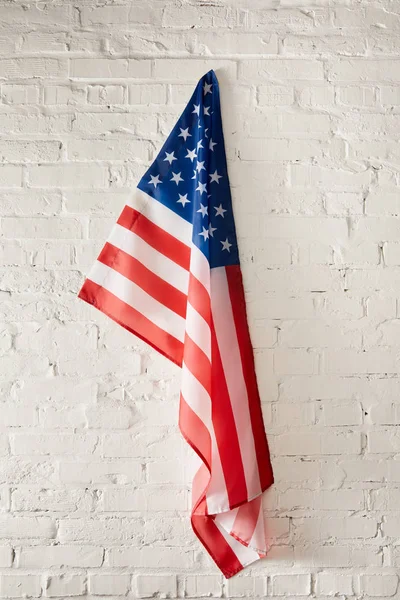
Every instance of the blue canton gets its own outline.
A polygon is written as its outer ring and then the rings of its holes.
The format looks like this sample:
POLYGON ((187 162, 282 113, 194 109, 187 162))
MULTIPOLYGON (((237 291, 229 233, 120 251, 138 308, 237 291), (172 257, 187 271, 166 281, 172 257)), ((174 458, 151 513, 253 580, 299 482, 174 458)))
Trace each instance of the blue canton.
POLYGON ((239 259, 223 136, 218 81, 212 69, 200 79, 188 104, 155 160, 140 181, 138 187, 188 221, 193 224, 193 243, 207 256, 211 268, 239 264, 239 259))

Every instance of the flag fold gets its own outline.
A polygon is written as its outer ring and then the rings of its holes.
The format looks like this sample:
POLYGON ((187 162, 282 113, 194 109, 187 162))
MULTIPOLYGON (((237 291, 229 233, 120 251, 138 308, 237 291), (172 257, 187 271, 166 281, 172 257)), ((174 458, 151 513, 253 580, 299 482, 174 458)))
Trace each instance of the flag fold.
POLYGON ((262 494, 274 481, 263 420, 248 326, 223 137, 218 81, 213 70, 200 79, 188 104, 155 160, 140 181, 132 197, 124 207, 105 244, 79 292, 78 296, 145 341, 181 368, 179 427, 184 438, 202 460, 194 479, 191 522, 194 532, 227 579, 268 553, 262 505, 262 494))

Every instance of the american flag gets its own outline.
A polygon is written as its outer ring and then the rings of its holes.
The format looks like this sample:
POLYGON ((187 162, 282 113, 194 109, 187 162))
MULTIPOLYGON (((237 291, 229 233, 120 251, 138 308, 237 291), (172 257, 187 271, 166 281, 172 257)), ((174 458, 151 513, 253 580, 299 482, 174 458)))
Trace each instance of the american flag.
POLYGON ((200 79, 188 104, 156 158, 139 183, 131 199, 124 207, 106 242, 79 293, 79 297, 94 306, 181 367, 181 384, 179 426, 182 434, 201 460, 199 469, 194 477, 191 521, 194 532, 227 579, 267 553, 267 545, 261 495, 274 481, 261 409, 248 326, 223 137, 218 81, 212 69, 200 79))

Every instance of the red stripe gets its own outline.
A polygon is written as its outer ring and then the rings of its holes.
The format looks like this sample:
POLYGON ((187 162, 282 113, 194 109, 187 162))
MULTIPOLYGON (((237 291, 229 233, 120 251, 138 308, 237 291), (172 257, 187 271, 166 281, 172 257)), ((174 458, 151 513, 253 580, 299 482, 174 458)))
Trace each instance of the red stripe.
POLYGON ((170 284, 158 276, 148 269, 140 262, 122 250, 107 242, 99 255, 98 260, 124 276, 139 286, 151 296, 170 309, 182 317, 186 318, 187 296, 170 284))
POLYGON ((230 507, 233 508, 243 503, 247 498, 247 490, 239 443, 233 414, 219 350, 213 325, 211 329, 212 349, 212 367, 207 357, 186 333, 184 345, 184 360, 187 367, 203 386, 210 395, 212 406, 212 418, 229 500, 230 507))
POLYGON ((201 419, 196 414, 186 402, 181 394, 180 398, 179 421, 179 426, 182 434, 188 443, 200 457, 207 466, 208 470, 211 471, 211 438, 208 430, 201 419))
POLYGON ((259 516, 261 503, 261 495, 239 507, 232 529, 232 532, 237 540, 244 542, 247 546, 248 545, 254 533, 259 516))
POLYGON ((234 417, 216 336, 213 321, 211 327, 212 355, 212 419, 226 484, 227 491, 231 508, 238 506, 247 500, 247 490, 242 459, 234 417))
POLYGON ((163 229, 153 223, 141 213, 126 205, 119 216, 117 223, 133 232, 158 251, 166 256, 185 269, 189 271, 190 261, 190 247, 183 243, 163 229))
POLYGON ((243 566, 238 559, 232 549, 224 538, 211 517, 193 514, 191 519, 193 529, 199 539, 223 573, 226 578, 230 578, 242 569, 243 566))
POLYGON ((94 306, 129 331, 145 341, 180 367, 182 365, 183 349, 183 344, 178 340, 157 326, 143 315, 110 292, 89 279, 86 279, 78 295, 79 298, 94 306))
POLYGON ((210 323, 211 317, 211 311, 210 298, 209 294, 207 290, 201 282, 190 272, 189 281, 188 296, 188 300, 193 308, 200 314, 207 323, 210 323))
POLYGON ((192 374, 201 384, 206 390, 211 398, 211 365, 209 359, 205 354, 189 336, 185 333, 184 350, 184 354, 183 358, 188 369, 192 374))
POLYGON ((239 265, 233 265, 225 268, 226 272, 229 290, 242 364, 244 377, 248 395, 250 416, 255 444, 261 487, 263 491, 271 485, 274 480, 270 457, 269 449, 265 431, 255 370, 252 346, 247 322, 245 301, 241 271, 239 265))

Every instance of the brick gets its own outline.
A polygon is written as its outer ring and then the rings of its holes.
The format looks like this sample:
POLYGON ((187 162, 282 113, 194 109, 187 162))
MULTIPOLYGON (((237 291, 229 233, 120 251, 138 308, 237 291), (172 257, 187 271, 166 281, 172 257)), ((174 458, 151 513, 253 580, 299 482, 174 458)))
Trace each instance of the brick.
POLYGON ((295 405, 288 403, 284 403, 278 402, 273 407, 274 422, 279 426, 286 427, 290 425, 300 426, 307 425, 312 425, 315 421, 315 412, 314 407, 310 404, 305 404, 295 405))
POLYGON ((43 48, 46 47, 46 53, 53 53, 64 52, 68 50, 68 43, 69 41, 66 32, 50 32, 33 31, 25 35, 22 40, 21 49, 26 53, 42 52, 43 48))
POLYGON ((39 87, 32 85, 4 84, 1 87, 1 91, 2 101, 7 104, 13 104, 17 105, 26 104, 37 104, 39 100, 39 87))
POLYGON ((194 6, 187 5, 180 7, 172 5, 166 7, 163 13, 162 25, 165 27, 180 28, 192 28, 194 23, 196 23, 196 27, 205 28, 215 25, 226 27, 238 24, 235 11, 218 6, 205 6, 200 15, 194 6))
POLYGON ((97 596, 98 595, 105 596, 103 595, 124 596, 129 592, 131 575, 117 574, 92 574, 89 578, 89 588, 90 592, 97 596))
POLYGON ((154 8, 146 2, 139 2, 133 7, 128 5, 91 7, 83 7, 81 15, 83 26, 98 25, 115 25, 132 23, 149 24, 155 26, 161 24, 161 9, 154 8))
POLYGON ((68 133, 71 128, 71 116, 63 114, 46 115, 24 114, 13 113, 3 115, 0 124, 0 132, 8 135, 13 134, 43 134, 68 133))
POLYGON ((29 489, 21 488, 13 491, 11 497, 12 509, 15 511, 46 511, 51 512, 64 511, 73 512, 77 510, 83 510, 91 505, 92 498, 90 493, 83 490, 76 489, 66 490, 48 489, 40 490, 30 487, 29 489))
POLYGON ((400 209, 397 195, 393 192, 389 191, 383 192, 382 190, 368 194, 365 205, 366 207, 366 213, 369 215, 391 215, 396 216, 400 213, 400 209))
POLYGON ((371 107, 376 105, 375 97, 375 91, 373 87, 351 86, 345 87, 337 87, 338 103, 347 106, 358 106, 365 107, 363 106, 371 107))
POLYGON ((2 146, 2 153, 1 158, 2 162, 56 162, 60 157, 60 142, 54 141, 43 141, 39 142, 31 141, 20 141, 4 140, 2 146))
MULTIPOLYGON (((318 140, 312 141, 281 139, 274 140, 272 144, 269 140, 253 139, 247 139, 242 142, 239 149, 240 159, 246 161, 259 161, 263 160, 267 161, 276 160, 295 160, 300 157, 304 158, 308 156, 309 158, 326 155, 328 152, 334 156, 338 154, 338 145, 334 144, 327 146, 321 144, 318 140)), ((290 129, 289 123, 285 128, 285 132, 290 129)))
POLYGON ((46 538, 50 539, 56 537, 56 529, 55 522, 51 519, 47 517, 12 517, 11 515, 1 516, 0 523, 1 538, 10 538, 14 537, 18 539, 31 538, 37 539, 46 538))
POLYGON ((194 554, 193 550, 187 548, 147 546, 136 548, 131 546, 127 547, 119 547, 110 548, 105 562, 111 567, 130 567, 133 563, 139 568, 144 568, 156 569, 160 568, 177 569, 189 569, 194 567, 194 554))
POLYGON ((91 104, 99 105, 124 104, 124 91, 125 91, 123 86, 106 86, 94 85, 88 87, 88 103, 91 104))
POLYGON ((70 455, 76 453, 80 455, 92 454, 98 442, 98 436, 91 434, 81 434, 77 435, 73 434, 54 435, 50 434, 24 434, 13 434, 11 441, 12 453, 16 455, 32 454, 41 455, 57 454, 70 455))
POLYGON ((158 80, 173 80, 177 78, 184 80, 189 80, 191 83, 194 79, 202 77, 205 73, 211 69, 215 70, 219 69, 223 70, 223 76, 231 80, 236 78, 237 65, 236 62, 227 60, 190 60, 182 59, 178 60, 174 59, 155 59, 153 76, 158 80))
POLYGON ((11 546, 10 546, 2 545, 4 546, 0 546, 0 565, 2 568, 5 567, 11 567, 13 560, 13 550, 11 546))
POLYGON ((28 217, 24 218, 18 217, 4 217, 2 223, 3 235, 6 237, 24 239, 28 239, 32 238, 37 239, 45 238, 68 239, 74 239, 82 237, 82 228, 81 224, 77 219, 67 218, 58 218, 28 217))
POLYGON ((373 350, 361 352, 354 350, 343 350, 338 352, 330 351, 325 354, 325 360, 326 368, 328 373, 341 373, 345 374, 356 373, 397 373, 397 358, 392 353, 382 349, 383 350, 373 350))
POLYGON ((49 577, 46 582, 46 595, 50 597, 67 596, 69 597, 82 596, 86 590, 85 577, 81 575, 67 574, 61 574, 63 575, 49 577))
POLYGON ((124 461, 118 460, 97 462, 93 461, 87 462, 62 462, 60 465, 60 478, 63 483, 86 484, 98 484, 110 482, 124 484, 131 482, 135 483, 141 480, 142 472, 140 463, 132 461, 124 461))
POLYGON ((86 104, 86 100, 87 92, 85 87, 76 85, 69 86, 54 85, 44 87, 44 103, 47 105, 55 105, 59 104, 64 105, 77 105, 86 104))
MULTIPOLYGON (((73 124, 73 130, 81 133, 85 136, 88 134, 98 134, 109 133, 113 134, 125 132, 125 134, 134 134, 140 136, 154 136, 157 130, 157 116, 139 113, 128 113, 122 112, 109 114, 97 113, 92 113, 78 114, 73 124)), ((136 145, 137 148, 146 148, 146 144, 145 140, 136 140, 128 138, 125 141, 128 148, 136 145)), ((98 145, 98 148, 107 147, 107 141, 99 140, 95 140, 95 146, 98 145)), ((121 145, 124 143, 125 136, 118 139, 121 145)), ((118 147, 117 145, 116 156, 116 160, 118 160, 118 147)), ((141 153, 137 158, 144 158, 141 153)), ((75 142, 77 145, 80 140, 75 142)))
POLYGON ((400 444, 400 437, 397 435, 396 428, 387 428, 387 429, 371 431, 368 435, 368 449, 372 454, 387 453, 392 453, 396 452, 400 444))
POLYGON ((261 85, 257 87, 257 101, 260 106, 291 106, 294 102, 294 91, 293 87, 288 87, 272 85, 267 86, 261 85))
POLYGON ((374 82, 382 82, 391 81, 395 82, 399 81, 399 76, 397 67, 398 65, 397 61, 387 59, 382 65, 381 61, 360 59, 343 59, 334 63, 331 67, 330 72, 330 77, 332 81, 374 82))
POLYGON ((23 547, 20 552, 18 562, 18 567, 23 568, 30 569, 34 568, 38 569, 47 568, 64 568, 69 567, 73 568, 100 567, 103 561, 103 549, 100 547, 80 545, 56 545, 54 546, 45 546, 23 547))
POLYGON ((293 165, 291 169, 291 180, 293 186, 321 186, 326 190, 333 190, 340 188, 346 191, 358 190, 363 186, 367 186, 370 181, 370 174, 368 171, 354 172, 347 170, 338 170, 323 168, 317 166, 293 165))
POLYGON ((26 58, 4 59, 0 59, 0 77, 12 79, 29 79, 33 76, 43 78, 56 78, 68 75, 67 74, 67 65, 66 61, 55 59, 39 57, 35 58, 26 58))
POLYGON ((344 325, 339 322, 329 321, 331 322, 318 322, 305 320, 292 322, 288 321, 282 324, 280 331, 280 343, 285 346, 297 348, 302 347, 345 347, 350 346, 357 347, 361 346, 361 336, 358 329, 349 327, 348 322, 344 325))
POLYGON ((150 84, 145 86, 137 84, 131 84, 128 89, 128 102, 132 105, 165 104, 167 95, 167 86, 160 84, 150 84))
POLYGON ((251 61, 247 60, 242 61, 239 66, 239 79, 246 81, 255 81, 276 79, 283 80, 323 80, 323 70, 322 63, 316 60, 284 59, 274 60, 276 59, 265 59, 263 60, 255 60, 251 61))
POLYGON ((70 160, 82 161, 86 160, 97 161, 111 161, 144 160, 148 160, 150 150, 150 146, 148 143, 136 140, 117 141, 113 140, 106 141, 100 140, 75 140, 68 143, 68 155, 70 160))
POLYGON ((113 59, 103 58, 77 58, 70 61, 70 76, 74 78, 82 78, 86 79, 101 78, 107 79, 114 78, 143 78, 150 77, 151 73, 151 61, 145 60, 125 59, 117 58, 113 59))
POLYGON ((302 106, 309 107, 317 108, 322 107, 332 107, 335 102, 335 91, 333 86, 326 87, 324 86, 319 86, 317 87, 306 87, 302 88, 299 97, 299 101, 302 106))
POLYGON ((343 575, 334 573, 322 572, 317 575, 316 591, 323 596, 334 596, 339 593, 345 595, 353 595, 353 583, 351 575, 343 574, 343 575))
POLYGON ((70 23, 70 13, 69 6, 65 5, 48 5, 41 7, 31 5, 26 7, 21 5, 13 5, 9 6, 5 5, 1 7, 0 18, 2 22, 13 26, 18 25, 32 26, 45 25, 50 26, 55 25, 64 27, 70 23))
MULTIPOLYGON (((108 186, 108 175, 107 168, 96 164, 65 164, 61 166, 53 165, 44 165, 32 166, 29 170, 29 184, 34 188, 77 188, 89 188, 93 187, 98 188, 103 188, 108 186)), ((0 167, 0 184, 2 171, 0 167)), ((3 167, 7 169, 12 167, 3 167)))
POLYGON ((196 47, 200 49, 207 49, 208 54, 233 55, 239 54, 243 56, 254 55, 274 55, 278 54, 278 38, 276 34, 271 32, 267 33, 261 37, 260 35, 249 32, 240 32, 238 33, 232 32, 228 37, 223 29, 219 32, 214 31, 211 33, 205 32, 198 36, 196 47))
MULTIPOLYGON (((263 597, 266 592, 266 581, 261 577, 241 576, 239 575, 230 579, 227 584, 228 592, 230 598, 241 597, 263 597)), ((199 577, 201 585, 197 584, 197 595, 209 595, 210 592, 207 589, 207 581, 203 582, 203 578, 199 577), (199 590, 203 590, 203 594, 199 594, 199 590)), ((214 594, 218 597, 220 594, 219 590, 220 584, 217 579, 214 586, 214 594)))
POLYGON ((61 519, 59 525, 59 535, 61 543, 70 542, 85 542, 89 539, 96 544, 119 545, 125 542, 135 540, 135 543, 140 544, 143 537, 143 523, 141 518, 131 519, 112 518, 104 519, 97 518, 92 520, 85 518, 81 518, 61 519))
POLYGON ((137 592, 139 598, 143 598, 154 597, 155 594, 163 594, 173 598, 177 596, 177 587, 176 576, 172 575, 138 575, 135 579, 135 584, 137 592))
POLYGON ((354 402, 349 404, 341 403, 325 403, 321 405, 320 415, 319 417, 326 426, 337 426, 360 425, 362 424, 362 413, 361 406, 354 402))
POLYGON ((0 165, 0 188, 16 188, 21 187, 22 183, 22 169, 20 166, 8 165, 0 165))
POLYGON ((29 575, 17 574, 13 575, 9 574, 2 574, 0 581, 0 590, 3 598, 12 598, 31 597, 35 598, 41 596, 41 584, 39 575, 29 575))
POLYGON ((386 575, 381 574, 377 575, 363 575, 361 578, 361 589, 371 597, 382 596, 390 597, 395 595, 398 588, 398 576, 395 574, 390 574, 386 575))
POLYGON ((273 577, 273 593, 278 596, 285 596, 289 594, 295 596, 305 596, 309 595, 311 588, 311 579, 309 574, 298 575, 292 574, 290 575, 278 575, 273 577))

